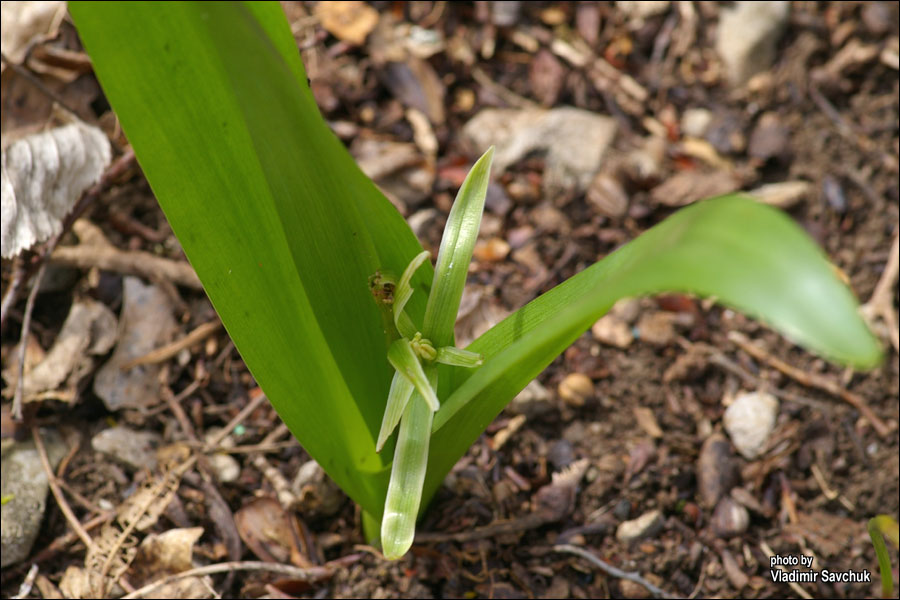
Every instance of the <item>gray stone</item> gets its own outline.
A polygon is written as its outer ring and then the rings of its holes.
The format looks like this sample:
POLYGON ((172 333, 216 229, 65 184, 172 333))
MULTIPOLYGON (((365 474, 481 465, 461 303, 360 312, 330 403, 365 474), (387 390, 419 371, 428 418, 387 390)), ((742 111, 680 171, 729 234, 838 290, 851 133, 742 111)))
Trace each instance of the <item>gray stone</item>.
POLYGON ((790 3, 786 1, 739 1, 730 9, 723 9, 720 14, 717 33, 716 50, 724 63, 728 80, 735 86, 742 85, 755 75, 769 68, 775 59, 777 43, 788 21, 790 3))
POLYGON ((156 450, 162 439, 160 435, 154 432, 144 431, 136 431, 123 426, 117 426, 101 431, 92 438, 91 445, 94 450, 106 454, 115 460, 134 470, 146 469, 153 470, 157 464, 156 450))
MULTIPOLYGON (((3 541, 0 556, 0 565, 4 568, 24 559, 29 555, 40 528, 46 506, 46 501, 49 484, 33 440, 13 444, 8 450, 4 450, 0 470, 0 489, 5 502, 0 510, 0 537, 3 541)), ((51 468, 55 469, 67 451, 67 447, 57 432, 49 430, 41 430, 42 439, 46 449, 51 468)))

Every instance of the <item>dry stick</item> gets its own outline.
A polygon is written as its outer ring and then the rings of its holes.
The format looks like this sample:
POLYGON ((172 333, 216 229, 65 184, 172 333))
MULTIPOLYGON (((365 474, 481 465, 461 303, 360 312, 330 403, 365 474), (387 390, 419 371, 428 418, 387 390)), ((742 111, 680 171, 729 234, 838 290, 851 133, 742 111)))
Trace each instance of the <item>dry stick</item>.
POLYGON ((222 326, 221 321, 217 319, 200 325, 180 339, 153 350, 139 357, 133 359, 124 363, 120 367, 121 370, 129 370, 140 365, 161 363, 177 355, 182 349, 190 347, 203 340, 216 331, 222 326))
POLYGON ((192 569, 165 577, 138 589, 122 598, 124 600, 141 598, 166 585, 184 578, 191 577, 238 571, 266 571, 283 575, 305 582, 313 582, 328 577, 332 574, 332 569, 325 567, 317 567, 301 568, 290 565, 264 562, 260 561, 240 561, 215 564, 192 569))
POLYGON ((645 587, 654 597, 669 598, 676 598, 660 588, 651 583, 635 572, 629 572, 623 571, 607 563, 585 549, 571 545, 556 545, 552 549, 557 552, 574 554, 587 560, 608 574, 614 577, 631 581, 645 587))
POLYGON ((548 517, 538 511, 510 520, 497 521, 475 529, 451 533, 431 532, 415 532, 415 543, 441 543, 450 541, 462 543, 491 538, 505 534, 522 532, 539 527, 556 520, 548 517))
POLYGON ((15 599, 22 599, 27 598, 31 591, 38 573, 39 569, 38 565, 35 562, 30 568, 23 582, 20 586, 17 594, 11 598, 15 599))
POLYGON ((898 320, 893 308, 893 300, 894 284, 900 271, 900 232, 894 238, 886 266, 868 302, 862 306, 861 310, 871 321, 880 316, 887 327, 890 340, 896 352, 900 352, 900 330, 898 330, 898 320))
POLYGON ((27 344, 27 339, 30 328, 30 324, 36 297, 46 270, 46 261, 41 266, 34 281, 32 289, 27 299, 20 338, 18 374, 14 396, 12 411, 12 416, 15 421, 22 421, 23 417, 22 409, 24 390, 24 372, 27 344))
POLYGON ((737 331, 731 331, 727 337, 756 359, 761 360, 805 386, 820 389, 840 398, 855 407, 872 425, 880 437, 885 438, 892 432, 892 428, 883 421, 872 411, 863 398, 842 388, 837 382, 820 375, 805 372, 771 355, 766 351, 751 343, 747 337, 737 331))
POLYGON ((257 397, 252 399, 238 414, 227 423, 225 427, 214 436, 209 439, 206 446, 213 447, 218 446, 230 433, 239 424, 245 419, 262 404, 267 400, 266 395, 261 393, 257 397))
POLYGON ((202 286, 199 279, 189 263, 163 258, 144 251, 124 251, 114 247, 105 247, 85 244, 74 246, 58 247, 49 258, 55 263, 85 269, 95 267, 105 270, 126 274, 136 274, 145 278, 170 280, 179 285, 201 290, 202 286))
MULTIPOLYGON (((59 552, 75 541, 78 537, 74 531, 69 531, 55 539, 51 543, 32 558, 32 562, 40 564, 55 556, 59 552)), ((89 520, 83 524, 83 530, 89 531, 108 522, 116 517, 115 511, 109 511, 89 520)))
POLYGON ((62 512, 69 524, 85 545, 88 550, 93 546, 93 540, 75 516, 65 499, 57 482, 49 461, 40 433, 37 426, 32 426, 31 431, 38 454, 52 492, 62 512))
MULTIPOLYGON (((75 221, 85 210, 110 184, 124 173, 135 163, 134 151, 130 148, 107 168, 99 182, 87 189, 64 221, 60 232, 49 240, 41 254, 38 263, 43 265, 56 248, 64 235, 68 232, 75 221)), ((38 266, 36 263, 31 265, 22 265, 13 278, 10 286, 0 305, 0 328, 5 321, 9 311, 15 303, 20 289, 38 266)))

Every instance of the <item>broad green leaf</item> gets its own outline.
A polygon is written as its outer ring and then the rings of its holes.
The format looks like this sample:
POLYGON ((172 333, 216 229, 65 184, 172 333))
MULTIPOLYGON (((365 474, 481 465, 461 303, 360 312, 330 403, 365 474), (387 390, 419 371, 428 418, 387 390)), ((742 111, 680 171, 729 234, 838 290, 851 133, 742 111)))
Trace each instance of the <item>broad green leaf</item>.
POLYGON ((492 146, 474 165, 463 182, 449 214, 435 266, 434 277, 426 309, 422 333, 437 347, 452 346, 454 341, 453 332, 468 270, 482 217, 494 149, 492 146))
POLYGON ((611 255, 523 307, 472 343, 467 349, 485 355, 484 365, 474 371, 454 370, 449 388, 453 390, 435 416, 433 446, 443 450, 431 454, 425 492, 429 498, 451 467, 509 401, 517 393, 620 298, 670 291, 688 292, 710 297, 762 320, 792 340, 831 359, 859 367, 872 367, 881 360, 881 348, 857 313, 854 295, 838 278, 820 250, 784 213, 736 194, 701 202, 677 213, 611 255))
MULTIPOLYGON (((403 219, 361 171, 319 115, 291 32, 278 3, 179 2, 171 3, 72 2, 69 7, 100 82, 179 241, 246 364, 296 438, 346 492, 376 518, 382 514, 390 457, 376 454, 375 445, 392 374, 385 355, 391 339, 368 288, 368 278, 380 268, 400 272, 422 249, 403 219)), ((405 310, 421 323, 426 295, 413 295, 405 310)), ((427 290, 433 272, 429 263, 415 275, 415 286, 427 290)))

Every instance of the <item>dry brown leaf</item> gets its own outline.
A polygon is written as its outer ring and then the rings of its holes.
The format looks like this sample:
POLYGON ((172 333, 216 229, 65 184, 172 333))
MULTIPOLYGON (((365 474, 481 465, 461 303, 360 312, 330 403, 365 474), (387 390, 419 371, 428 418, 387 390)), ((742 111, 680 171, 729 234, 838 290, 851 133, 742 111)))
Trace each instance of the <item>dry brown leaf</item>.
MULTIPOLYGON (((3 2, 3 6, 0 12, 0 23, 2 23, 2 35, 0 35, 0 46, 5 57, 14 63, 20 63, 24 60, 30 45, 43 39, 55 36, 58 27, 66 13, 66 3, 59 0, 51 1, 15 1, 3 2)), ((6 63, 4 59, 2 69, 6 69, 6 63)))
POLYGON ((129 579, 132 585, 144 585, 163 576, 179 573, 194 567, 192 558, 194 545, 204 533, 203 527, 193 527, 191 528, 175 528, 159 534, 150 534, 139 545, 137 554, 130 570, 129 579))
MULTIPOLYGON (((23 387, 23 398, 26 402, 49 398, 74 401, 78 382, 93 370, 94 360, 90 355, 102 355, 109 351, 115 341, 117 332, 117 321, 115 315, 104 304, 88 298, 77 301, 73 304, 54 344, 41 361, 31 369, 26 369, 23 387)), ((4 391, 4 395, 13 395, 18 372, 16 363, 3 371, 3 376, 9 385, 4 391)))
POLYGON ((379 16, 377 11, 366 3, 361 1, 321 1, 316 5, 315 14, 320 20, 323 27, 330 33, 339 39, 357 45, 362 45, 367 37, 378 24, 379 16))
POLYGON ((42 242, 61 231, 62 222, 84 190, 98 181, 111 159, 110 144, 101 129, 77 122, 18 140, 4 151, 2 157, 2 243, 0 247, 3 258, 9 258, 37 243, 42 242))

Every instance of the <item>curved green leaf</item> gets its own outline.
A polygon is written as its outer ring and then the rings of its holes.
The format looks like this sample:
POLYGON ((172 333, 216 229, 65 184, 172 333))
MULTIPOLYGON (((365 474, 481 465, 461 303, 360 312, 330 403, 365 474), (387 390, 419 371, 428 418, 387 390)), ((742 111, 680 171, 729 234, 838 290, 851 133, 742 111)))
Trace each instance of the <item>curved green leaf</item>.
POLYGON ((453 371, 452 392, 435 415, 433 445, 446 451, 432 453, 425 493, 433 493, 446 473, 507 403, 516 394, 620 298, 669 291, 679 291, 717 297, 719 301, 766 322, 792 340, 834 360, 860 367, 872 367, 881 360, 881 348, 857 313, 854 295, 837 277, 821 251, 791 219, 779 211, 738 195, 710 199, 682 210, 612 254, 522 308, 473 342, 467 349, 484 355, 484 365, 472 373, 460 370, 453 371))

